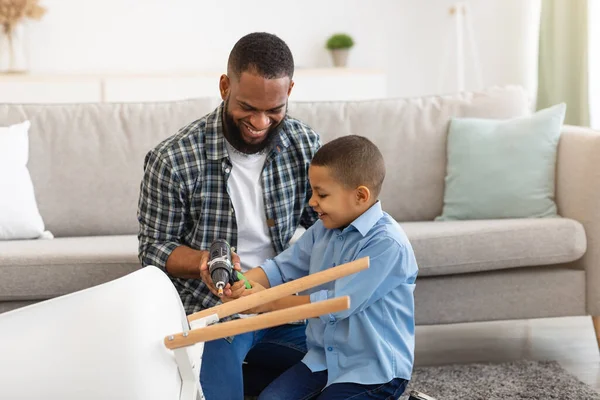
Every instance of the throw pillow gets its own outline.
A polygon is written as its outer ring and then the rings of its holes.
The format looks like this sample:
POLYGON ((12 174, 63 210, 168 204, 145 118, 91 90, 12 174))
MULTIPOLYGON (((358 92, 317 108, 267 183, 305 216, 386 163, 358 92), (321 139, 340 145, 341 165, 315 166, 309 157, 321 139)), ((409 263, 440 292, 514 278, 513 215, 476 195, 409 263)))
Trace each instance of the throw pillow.
POLYGON ((15 239, 31 239, 40 237, 44 232, 44 223, 38 209, 31 178, 27 167, 29 152, 28 132, 30 125, 29 120, 25 122, 7 127, 0 127, 0 240, 15 239))
POLYGON ((447 171, 442 215, 435 219, 439 221, 451 220, 550 217, 558 215, 554 198, 556 153, 561 130, 567 106, 563 103, 537 112, 527 116, 506 120, 499 120, 464 118, 453 118, 450 124, 447 147, 447 171))

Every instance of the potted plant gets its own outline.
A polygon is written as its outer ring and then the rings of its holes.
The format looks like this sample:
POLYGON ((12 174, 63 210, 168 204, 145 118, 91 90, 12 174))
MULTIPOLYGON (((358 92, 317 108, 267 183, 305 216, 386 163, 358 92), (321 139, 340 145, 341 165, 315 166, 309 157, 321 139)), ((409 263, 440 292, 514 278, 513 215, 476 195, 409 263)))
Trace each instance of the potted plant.
POLYGON ((326 47, 330 52, 335 67, 346 67, 348 55, 350 47, 351 49, 354 45, 354 42, 351 36, 347 34, 341 33, 336 33, 329 37, 326 43, 326 47))

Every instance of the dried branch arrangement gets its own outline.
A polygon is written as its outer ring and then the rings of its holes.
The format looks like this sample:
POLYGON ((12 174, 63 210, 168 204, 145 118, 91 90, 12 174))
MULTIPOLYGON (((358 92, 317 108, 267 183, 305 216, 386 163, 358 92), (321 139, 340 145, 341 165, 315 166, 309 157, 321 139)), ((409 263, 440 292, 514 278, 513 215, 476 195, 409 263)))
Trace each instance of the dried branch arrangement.
POLYGON ((25 19, 30 19, 39 20, 46 13, 46 9, 39 5, 39 0, 0 0, 0 25, 6 35, 10 38, 14 29, 14 27, 25 19))
POLYGON ((1 72, 25 72, 17 66, 15 52, 16 51, 14 41, 17 27, 26 19, 40 20, 46 12, 46 9, 38 4, 40 0, 0 0, 0 39, 3 34, 7 42, 8 52, 4 54, 8 57, 8 69, 1 72))

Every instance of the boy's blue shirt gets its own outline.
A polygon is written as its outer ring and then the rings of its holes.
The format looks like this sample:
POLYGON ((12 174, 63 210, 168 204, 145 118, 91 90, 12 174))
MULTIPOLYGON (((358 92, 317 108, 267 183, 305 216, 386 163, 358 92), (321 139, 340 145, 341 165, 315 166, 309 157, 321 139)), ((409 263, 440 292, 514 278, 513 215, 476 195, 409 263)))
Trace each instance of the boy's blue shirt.
POLYGON ((313 372, 328 370, 328 386, 335 383, 350 382, 362 384, 386 383, 395 378, 411 379, 414 357, 414 291, 418 268, 412 247, 401 227, 393 218, 383 211, 379 201, 344 229, 326 229, 321 221, 317 222, 304 233, 296 243, 274 258, 266 261, 261 265, 267 276, 272 287, 289 281, 367 256, 370 258, 370 268, 312 289, 304 294, 309 294, 312 303, 346 295, 350 297, 350 308, 341 312, 310 319, 307 326, 307 353, 303 361, 313 372))

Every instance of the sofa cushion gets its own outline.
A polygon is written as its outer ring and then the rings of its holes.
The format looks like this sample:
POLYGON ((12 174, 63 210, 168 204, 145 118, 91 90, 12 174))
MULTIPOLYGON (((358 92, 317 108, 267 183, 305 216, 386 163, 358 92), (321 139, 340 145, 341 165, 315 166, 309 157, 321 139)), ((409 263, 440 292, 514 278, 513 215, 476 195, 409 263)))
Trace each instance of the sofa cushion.
POLYGON ((25 240, 0 242, 0 301, 43 300, 97 285, 125 275, 141 267, 137 256, 138 244, 136 235, 127 236, 108 236, 69 238, 56 238, 52 240, 25 240))
POLYGON ((28 131, 30 124, 29 120, 7 127, 0 127, 0 240, 33 239, 40 237, 44 231, 44 223, 37 206, 34 189, 27 165, 29 157, 29 144, 28 131))
POLYGON ((496 120, 473 118, 453 118, 450 125, 447 148, 448 159, 443 214, 435 220, 464 220, 483 219, 553 217, 558 214, 554 199, 555 193, 555 175, 558 143, 567 105, 563 103, 527 116, 504 120, 496 120))
POLYGON ((509 86, 491 88, 478 92, 465 92, 453 95, 365 101, 290 103, 289 114, 307 123, 320 134, 324 143, 341 136, 355 134, 368 137, 380 148, 386 162, 387 174, 380 197, 386 206, 386 211, 398 221, 409 221, 432 220, 442 212, 446 166, 446 144, 449 121, 453 117, 504 119, 522 116, 530 113, 528 94, 520 87, 509 86))
POLYGON ((531 219, 479 220, 474 221, 414 222, 401 223, 414 249, 419 267, 419 276, 435 276, 512 268, 519 267, 558 264, 574 261, 582 257, 586 250, 586 238, 583 226, 574 219, 558 218, 531 219))

